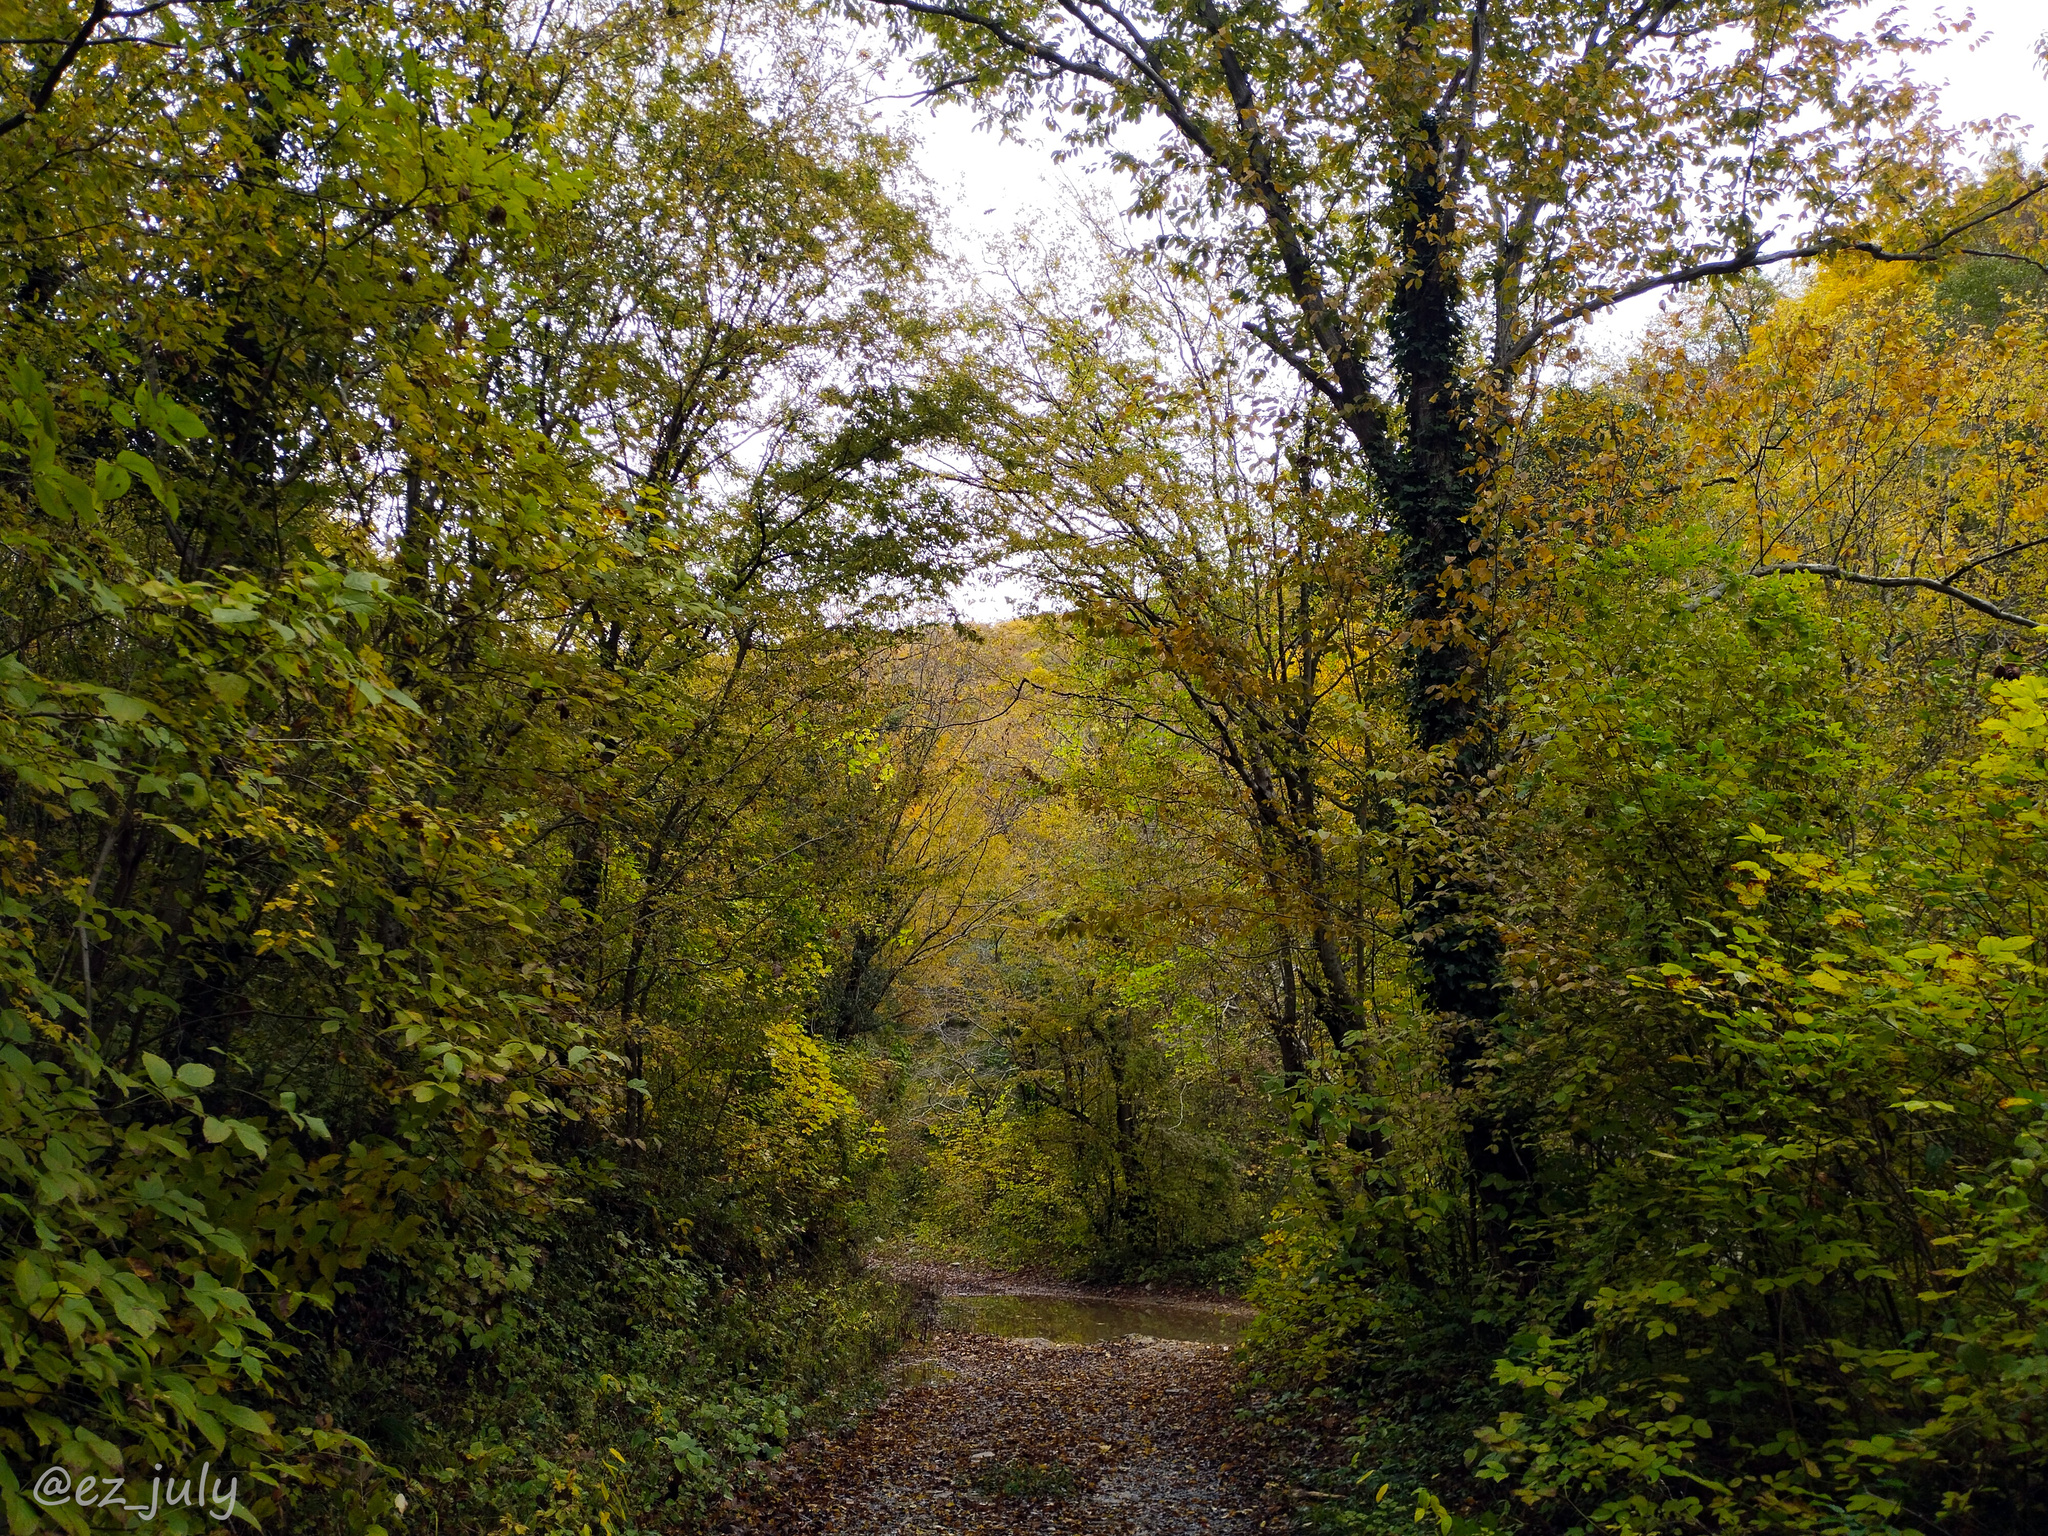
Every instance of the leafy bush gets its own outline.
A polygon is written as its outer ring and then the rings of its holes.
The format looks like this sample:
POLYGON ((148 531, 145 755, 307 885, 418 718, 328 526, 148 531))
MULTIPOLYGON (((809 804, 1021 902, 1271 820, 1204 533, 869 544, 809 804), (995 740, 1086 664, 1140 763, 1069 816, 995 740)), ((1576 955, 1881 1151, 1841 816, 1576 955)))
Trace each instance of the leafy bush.
MULTIPOLYGON (((1410 1081, 1382 1066, 1373 1095, 1342 1079, 1297 1089, 1297 1189, 1257 1268, 1259 1369, 1285 1400, 1360 1403, 1354 1475, 1450 1532, 2021 1531, 2039 1519, 2048 1232, 2040 1058, 2048 1016, 2035 937, 2043 891, 2048 686, 2032 675, 1994 684, 1976 749, 1887 783, 1876 722, 1842 689, 1842 658, 1868 641, 1795 590, 1727 584, 1711 606, 1685 596, 1702 555, 1655 534, 1588 566, 1592 625, 1548 638, 1538 710, 1554 732, 1529 783, 1516 877, 1517 998, 1478 1089, 1518 1136, 1528 1184, 1475 1200, 1439 1126, 1404 1106, 1434 1092, 1427 1061, 1410 1081), (1361 1154, 1358 1127, 1380 1127, 1387 1153, 1361 1154)), ((1386 1506, 1353 1504, 1358 1529, 1381 1529, 1386 1506)))
POLYGON ((2029 933, 1969 932, 1969 918, 2027 916, 2039 890, 2048 684, 2032 678, 1994 685, 1993 750, 1928 782, 1879 860, 1851 863, 1752 828, 1756 857, 1736 862, 1723 945, 1634 975, 1637 991, 1656 1000, 1636 1016, 1675 1052, 1657 1108, 1626 1154, 1612 1137, 1575 1213, 1555 1228, 1587 1317, 1579 1329, 1534 1329, 1513 1339, 1497 1373, 1537 1405, 1502 1414, 1478 1468, 1534 1508, 1569 1499, 1600 1528, 1635 1531, 1706 1527, 1825 1530, 1935 1528, 1967 1520, 2018 1529, 2038 1511, 2039 1421, 2048 1370, 2048 1200, 2042 1187, 2044 992, 2029 933))

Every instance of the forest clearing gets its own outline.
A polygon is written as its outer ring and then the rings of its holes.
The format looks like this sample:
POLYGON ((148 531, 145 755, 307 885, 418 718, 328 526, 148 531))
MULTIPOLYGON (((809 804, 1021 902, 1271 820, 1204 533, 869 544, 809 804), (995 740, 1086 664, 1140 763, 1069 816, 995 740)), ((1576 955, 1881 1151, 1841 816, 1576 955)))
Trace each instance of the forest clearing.
POLYGON ((5 0, 0 94, 0 1512, 8 1532, 476 1536, 1097 1532, 1137 1536, 2031 1536, 2048 1517, 2048 169, 2019 101, 1943 100, 1943 59, 2048 63, 2048 38, 1913 6, 1779 0, 5 0), (1072 178, 1059 206, 969 250, 933 141, 1002 136, 1072 178))

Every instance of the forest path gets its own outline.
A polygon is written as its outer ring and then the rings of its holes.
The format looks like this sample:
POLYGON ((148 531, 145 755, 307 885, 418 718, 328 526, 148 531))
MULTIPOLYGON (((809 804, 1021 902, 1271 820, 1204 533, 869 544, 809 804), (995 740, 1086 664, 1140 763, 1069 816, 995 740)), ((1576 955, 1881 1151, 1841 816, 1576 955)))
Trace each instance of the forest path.
MULTIPOLYGON (((796 1445, 770 1481, 723 1529, 752 1536, 813 1532, 858 1536, 996 1536, 1077 1533, 1095 1536, 1243 1536, 1288 1528, 1281 1490, 1267 1479, 1258 1440, 1236 1419, 1232 1393, 1237 1366, 1227 1345, 1131 1336, 1081 1345, 936 1328, 896 1364, 890 1395, 849 1431, 833 1439, 796 1445)), ((1061 1287, 1070 1296, 1086 1296, 1085 1288, 1061 1287)))

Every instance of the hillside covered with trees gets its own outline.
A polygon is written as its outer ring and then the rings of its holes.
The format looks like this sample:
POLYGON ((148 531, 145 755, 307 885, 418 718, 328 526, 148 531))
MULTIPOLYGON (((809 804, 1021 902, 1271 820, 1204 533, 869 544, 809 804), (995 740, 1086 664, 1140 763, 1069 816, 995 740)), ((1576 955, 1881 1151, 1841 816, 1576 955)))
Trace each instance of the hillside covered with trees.
MULTIPOLYGON (((108 1479, 208 1458, 239 1473, 245 1524, 304 1534, 699 1532, 805 1429, 849 1422, 914 1321, 876 1246, 1086 1279, 1226 1289, 1259 1307, 1243 1372, 1269 1419, 1340 1424, 1344 1474, 1313 1528, 1361 1532, 2019 1536, 2048 1522, 2048 1063, 2048 173, 1992 128, 1947 129, 1906 66, 1934 40, 1839 0, 1374 0, 780 4, 14 0, 0 73, 0 1507, 11 1533, 141 1528, 33 1493, 40 1468, 108 1479), (904 80, 1103 164, 1099 200, 970 270, 911 154, 871 110, 904 80), (1587 355, 1588 322, 1663 297, 1623 357, 1587 355), (969 622, 964 583, 996 572, 1026 613, 969 622)), ((211 1530, 204 1510, 172 1508, 149 1529, 211 1530)))

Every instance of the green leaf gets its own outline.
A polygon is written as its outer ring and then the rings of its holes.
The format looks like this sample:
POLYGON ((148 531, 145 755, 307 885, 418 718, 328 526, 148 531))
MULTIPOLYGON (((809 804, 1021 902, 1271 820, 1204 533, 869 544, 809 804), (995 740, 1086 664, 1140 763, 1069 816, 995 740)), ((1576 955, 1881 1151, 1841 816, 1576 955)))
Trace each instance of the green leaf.
POLYGON ((0 1509, 4 1509, 9 1536, 32 1536, 43 1529, 43 1524, 34 1511, 15 1488, 0 1489, 0 1509))
POLYGON ((118 1320, 143 1338, 150 1337, 164 1321, 163 1313, 116 1287, 104 1288, 118 1320))
POLYGON ((181 438, 188 440, 203 438, 208 435, 206 426, 196 414, 177 402, 160 397, 164 419, 171 431, 181 438))
POLYGON ((147 718, 153 707, 145 701, 112 689, 99 689, 99 693, 105 712, 118 723, 129 725, 136 724, 147 718))
POLYGON ((126 495, 132 484, 132 477, 126 469, 117 463, 100 460, 95 464, 94 493, 95 499, 102 504, 111 503, 126 495))
POLYGON ((155 465, 141 455, 131 450, 122 450, 117 456, 118 463, 147 486, 159 503, 174 511, 176 507, 176 498, 168 492, 155 465))
POLYGON ((49 1282, 49 1276, 33 1256, 25 1255, 14 1266, 14 1284, 16 1292, 25 1306, 32 1306, 39 1300, 49 1282))
POLYGON ((208 1143, 217 1144, 225 1142, 232 1133, 232 1127, 226 1122, 212 1116, 207 1116, 204 1120, 202 1128, 203 1136, 208 1143))
POLYGON ((270 1423, 263 1417, 248 1407, 222 1399, 217 1403, 216 1412, 229 1423, 251 1434, 267 1439, 271 1437, 272 1431, 270 1423))
POLYGON ((197 1062, 189 1062, 180 1066, 176 1072, 177 1080, 189 1087, 196 1089, 208 1087, 214 1082, 216 1074, 211 1066, 197 1062))
POLYGON ((245 677, 237 673, 212 672, 205 674, 204 683, 209 692, 223 704, 233 707, 241 705, 250 691, 250 681, 245 677))

